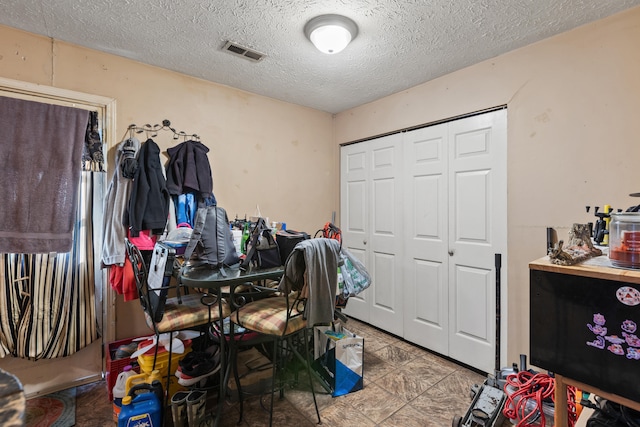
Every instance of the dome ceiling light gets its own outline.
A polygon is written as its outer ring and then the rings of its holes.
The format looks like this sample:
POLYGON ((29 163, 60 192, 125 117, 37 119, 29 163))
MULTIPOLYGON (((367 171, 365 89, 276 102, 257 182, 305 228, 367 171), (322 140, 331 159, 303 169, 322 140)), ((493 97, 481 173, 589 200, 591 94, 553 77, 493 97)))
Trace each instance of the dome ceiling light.
POLYGON ((304 28, 304 32, 306 36, 316 47, 320 51, 327 54, 336 54, 343 50, 356 36, 358 32, 358 27, 354 21, 344 16, 333 14, 329 14, 316 17, 307 22, 304 28))

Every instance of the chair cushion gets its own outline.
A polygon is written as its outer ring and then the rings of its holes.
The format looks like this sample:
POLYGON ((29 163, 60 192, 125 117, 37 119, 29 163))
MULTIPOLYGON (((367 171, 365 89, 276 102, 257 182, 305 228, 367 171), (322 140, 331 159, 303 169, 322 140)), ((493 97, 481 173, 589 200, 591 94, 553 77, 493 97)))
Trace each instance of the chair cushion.
MULTIPOLYGON (((178 330, 182 330, 204 325, 219 318, 219 311, 217 302, 211 306, 211 318, 209 318, 209 307, 205 305, 201 302, 202 294, 189 294, 181 297, 181 304, 176 297, 167 299, 165 305, 165 311, 161 321, 156 323, 157 330, 161 333, 178 330)), ((223 301, 223 316, 228 317, 230 310, 226 301, 223 301)), ((152 330, 154 325, 149 315, 145 313, 147 324, 152 330)))
POLYGON ((306 321, 295 308, 290 315, 295 317, 291 317, 287 324, 287 310, 285 297, 270 297, 249 303, 241 307, 232 314, 231 318, 233 322, 247 329, 264 334, 280 336, 285 336, 302 329, 306 326, 306 321))

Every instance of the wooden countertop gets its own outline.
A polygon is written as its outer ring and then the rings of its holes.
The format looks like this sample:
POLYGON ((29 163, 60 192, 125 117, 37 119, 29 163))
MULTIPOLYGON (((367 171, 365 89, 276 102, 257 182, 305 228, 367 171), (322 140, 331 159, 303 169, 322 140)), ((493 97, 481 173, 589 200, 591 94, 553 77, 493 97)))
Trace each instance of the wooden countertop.
POLYGON ((598 257, 592 258, 582 263, 571 266, 562 266, 551 263, 548 256, 536 260, 529 263, 530 270, 538 270, 600 279, 630 283, 636 284, 640 284, 640 270, 632 269, 617 268, 612 266, 607 255, 603 255, 598 257))

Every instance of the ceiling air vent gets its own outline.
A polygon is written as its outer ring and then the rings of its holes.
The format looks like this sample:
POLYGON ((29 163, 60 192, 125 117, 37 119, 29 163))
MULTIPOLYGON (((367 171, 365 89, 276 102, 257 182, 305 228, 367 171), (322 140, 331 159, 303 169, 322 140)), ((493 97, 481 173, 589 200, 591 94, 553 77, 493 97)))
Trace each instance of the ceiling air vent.
POLYGON ((223 46, 222 50, 245 58, 252 61, 257 62, 263 59, 266 55, 251 49, 245 47, 233 42, 227 41, 223 46))

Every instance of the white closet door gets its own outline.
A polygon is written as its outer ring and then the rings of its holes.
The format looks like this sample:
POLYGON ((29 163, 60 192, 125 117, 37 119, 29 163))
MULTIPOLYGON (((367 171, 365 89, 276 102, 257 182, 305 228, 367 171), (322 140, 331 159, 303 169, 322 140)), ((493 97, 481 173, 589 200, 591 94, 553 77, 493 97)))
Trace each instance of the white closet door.
POLYGON ((405 201, 404 218, 405 254, 406 266, 404 278, 405 331, 404 338, 410 341, 443 354, 448 354, 448 325, 449 321, 448 286, 448 207, 447 200, 448 158, 447 135, 448 123, 406 132, 403 143, 404 155, 404 187, 405 201))
MULTIPOLYGON (((370 185, 368 181, 369 177, 369 155, 368 142, 341 147, 341 218, 340 227, 342 232, 343 244, 346 248, 361 260, 369 270, 368 254, 366 243, 368 238, 369 228, 368 190, 370 185)), ((344 312, 349 315, 366 322, 370 322, 371 306, 370 301, 371 287, 358 295, 349 299, 348 304, 344 312)))
POLYGON ((365 243, 369 248, 369 262, 366 264, 373 277, 372 291, 370 295, 372 309, 370 323, 399 336, 403 336, 403 253, 403 236, 402 231, 404 194, 402 190, 402 134, 395 134, 370 141, 370 201, 369 205, 370 217, 370 241, 365 243))
MULTIPOLYGON (((425 347, 487 372, 492 372, 495 366, 496 331, 495 288, 495 254, 502 254, 502 265, 506 266, 507 195, 506 178, 506 109, 343 147, 341 151, 341 222, 344 245, 363 260, 374 281, 367 291, 350 299, 345 313, 425 347)), ((503 266, 501 283, 506 283, 506 270, 503 266)))
MULTIPOLYGON (((495 324, 496 320, 495 299, 495 253, 506 254, 506 194, 506 109, 451 122, 449 128, 449 335, 449 356, 457 360, 490 373, 495 367, 495 324)), ((503 257, 503 265, 507 264, 503 257)))

